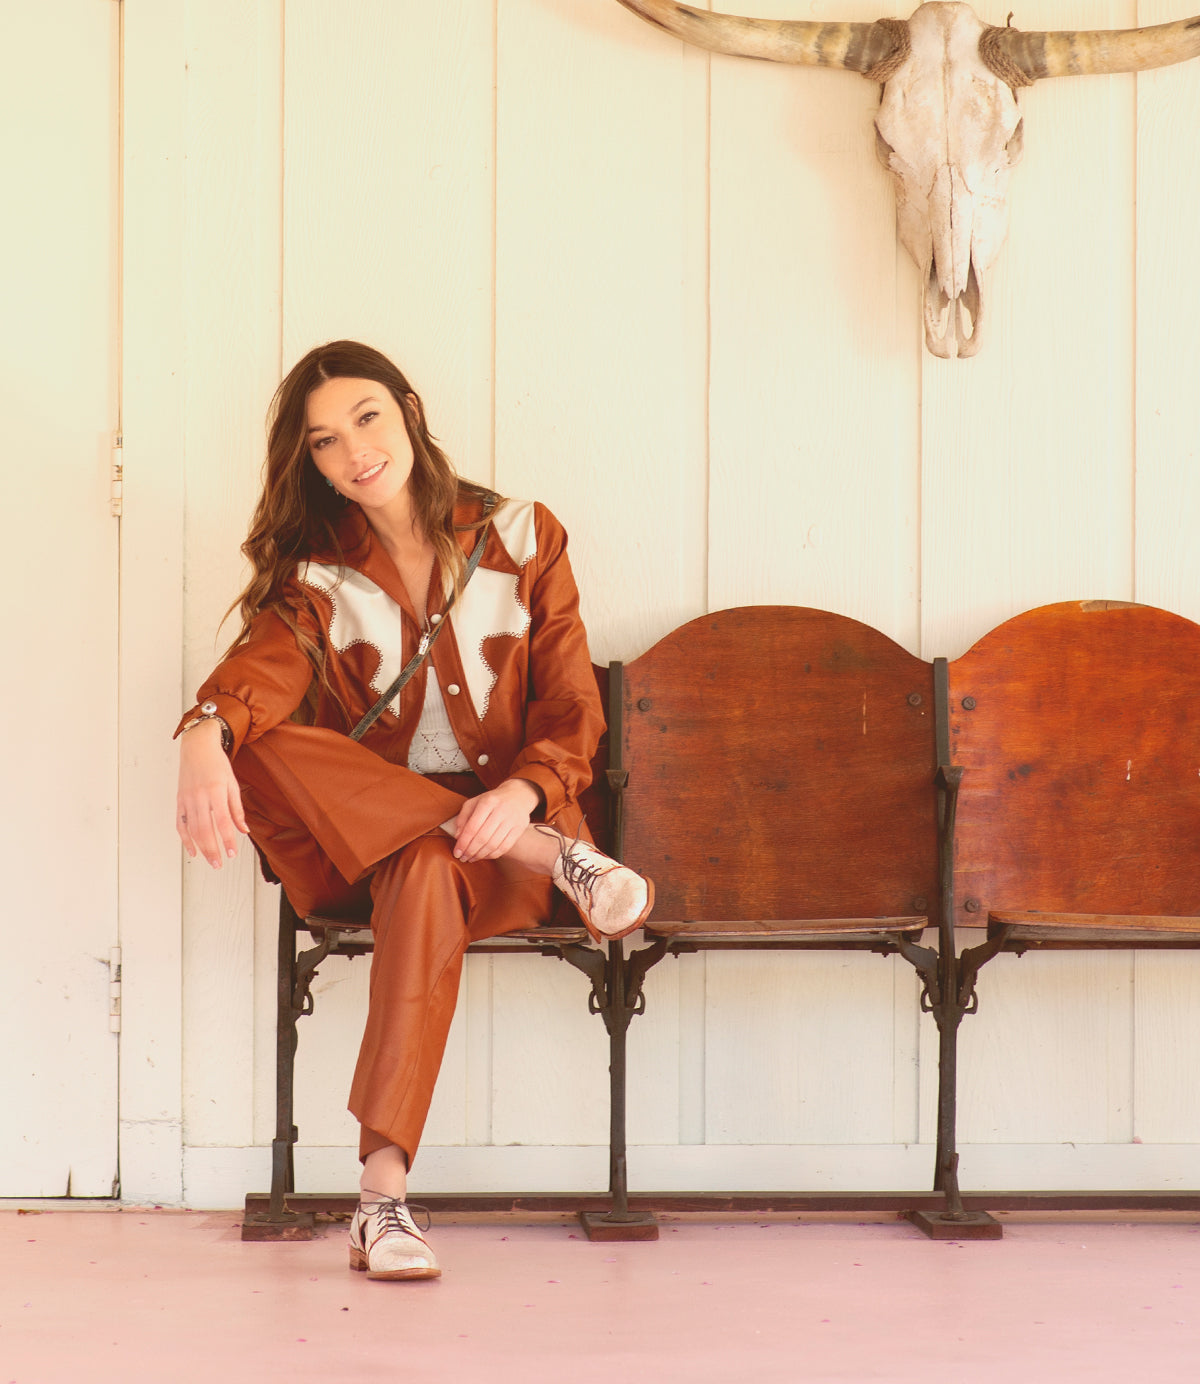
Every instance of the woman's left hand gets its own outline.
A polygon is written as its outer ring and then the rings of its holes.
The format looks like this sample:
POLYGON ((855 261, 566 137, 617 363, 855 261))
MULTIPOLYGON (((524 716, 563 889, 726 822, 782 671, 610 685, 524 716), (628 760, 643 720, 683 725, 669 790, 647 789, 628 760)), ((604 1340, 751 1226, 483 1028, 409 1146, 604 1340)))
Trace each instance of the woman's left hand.
POLYGON ((542 802, 539 791, 529 780, 514 778, 467 801, 455 819, 456 839, 454 850, 455 857, 466 862, 499 858, 508 854, 529 826, 532 814, 542 802))

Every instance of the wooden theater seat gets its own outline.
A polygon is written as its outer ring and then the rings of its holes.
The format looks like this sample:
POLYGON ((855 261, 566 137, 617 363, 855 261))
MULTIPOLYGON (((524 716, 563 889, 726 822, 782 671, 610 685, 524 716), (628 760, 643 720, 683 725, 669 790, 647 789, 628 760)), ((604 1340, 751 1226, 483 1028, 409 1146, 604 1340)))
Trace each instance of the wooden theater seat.
POLYGON ((870 627, 842 616, 799 607, 747 607, 702 617, 678 629, 637 660, 610 668, 610 705, 620 699, 619 722, 611 717, 611 768, 629 768, 618 806, 623 859, 656 881, 656 905, 645 935, 663 942, 667 952, 728 947, 868 948, 888 953, 920 935, 938 908, 938 844, 933 668, 870 627))
POLYGON ((994 950, 1024 950, 1031 947, 1200 946, 1200 625, 1154 607, 1107 602, 1072 602, 1041 607, 1004 623, 949 666, 950 752, 962 771, 954 845, 955 921, 960 927, 985 924, 994 950))
MULTIPOLYGON (((977 1005, 976 984, 980 968, 1000 952, 1103 948, 1200 948, 1200 625, 1160 609, 1117 602, 1064 602, 1029 611, 1000 625, 949 666, 947 703, 949 755, 961 773, 953 843, 953 924, 987 929, 986 940, 963 951, 958 964, 959 1014, 972 1012, 977 1005)), ((942 1102, 952 1120, 953 1092, 944 1090, 942 1102)))
MULTIPOLYGON (((705 616, 676 629, 638 659, 609 667, 610 783, 614 798, 614 847, 623 860, 655 879, 656 899, 643 948, 625 959, 622 1015, 640 1013, 644 974, 666 956, 699 950, 850 949, 902 954, 930 979, 936 970, 936 953, 916 942, 938 910, 938 789, 932 668, 880 633, 847 617, 798 607, 745 607, 705 616)), ((613 1078, 613 1214, 626 1205, 623 1094, 613 1078)))

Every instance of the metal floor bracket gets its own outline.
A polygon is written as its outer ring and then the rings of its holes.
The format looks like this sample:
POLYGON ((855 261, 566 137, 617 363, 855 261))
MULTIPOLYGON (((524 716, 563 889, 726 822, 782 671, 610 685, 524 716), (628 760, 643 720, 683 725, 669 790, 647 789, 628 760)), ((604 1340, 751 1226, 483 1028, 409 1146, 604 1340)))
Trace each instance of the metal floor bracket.
POLYGON ((1003 1238, 1003 1225, 985 1211, 942 1212, 918 1209, 904 1212, 904 1216, 928 1237, 934 1240, 999 1240, 1003 1238))
POLYGON ((658 1241, 659 1230, 656 1218, 650 1213, 628 1212, 621 1214, 584 1211, 580 1213, 580 1222, 588 1239, 592 1241, 658 1241))

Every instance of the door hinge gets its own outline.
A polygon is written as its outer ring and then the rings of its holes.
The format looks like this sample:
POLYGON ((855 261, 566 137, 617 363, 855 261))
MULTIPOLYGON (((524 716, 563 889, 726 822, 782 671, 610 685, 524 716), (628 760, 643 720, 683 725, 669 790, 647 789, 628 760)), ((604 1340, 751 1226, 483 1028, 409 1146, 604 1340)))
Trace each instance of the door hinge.
POLYGON ((110 512, 113 517, 123 517, 123 436, 117 432, 111 454, 110 473, 110 512))
POLYGON ((122 995, 122 950, 118 945, 110 949, 108 962, 110 975, 109 980, 109 1030, 113 1033, 121 1033, 122 995))

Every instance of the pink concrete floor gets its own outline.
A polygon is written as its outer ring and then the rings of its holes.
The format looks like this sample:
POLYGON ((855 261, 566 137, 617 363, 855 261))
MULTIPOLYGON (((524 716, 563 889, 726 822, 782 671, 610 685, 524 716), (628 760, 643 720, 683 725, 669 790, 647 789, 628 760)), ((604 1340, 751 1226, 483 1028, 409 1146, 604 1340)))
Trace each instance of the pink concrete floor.
POLYGON ((865 1381, 1000 1384, 1138 1379, 1153 1384, 1200 1380, 1200 1226, 1180 1221, 1127 1223, 1008 1219, 1003 1242, 930 1243, 905 1224, 814 1221, 665 1222, 658 1244, 590 1245, 562 1222, 448 1221, 431 1233, 446 1271, 439 1282, 377 1284, 347 1270, 343 1226, 307 1244, 242 1244, 235 1213, 124 1211, 0 1212, 0 1384, 238 1384, 242 1381, 485 1381, 489 1384, 612 1381, 865 1381))

